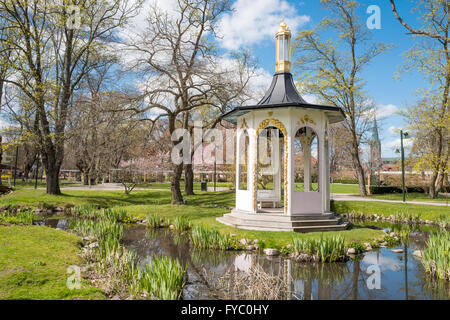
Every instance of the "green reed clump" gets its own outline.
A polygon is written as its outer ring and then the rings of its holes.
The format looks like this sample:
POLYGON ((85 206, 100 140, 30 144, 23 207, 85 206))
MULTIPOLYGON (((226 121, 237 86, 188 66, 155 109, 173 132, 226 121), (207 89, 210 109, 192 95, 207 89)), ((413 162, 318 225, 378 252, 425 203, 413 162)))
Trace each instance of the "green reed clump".
POLYGON ((436 278, 441 279, 445 279, 450 281, 450 235, 446 232, 439 233, 435 233, 431 234, 427 242, 426 247, 423 254, 422 263, 426 271, 436 278))
POLYGON ((293 248, 295 253, 300 254, 307 254, 310 256, 316 256, 320 261, 325 262, 333 262, 345 259, 345 245, 343 237, 339 236, 333 236, 328 238, 324 238, 323 235, 318 240, 306 239, 293 239, 293 248))
POLYGON ((220 234, 217 230, 212 229, 202 226, 197 226, 192 229, 190 237, 194 247, 206 249, 216 249, 227 250, 235 246, 234 240, 231 236, 226 234, 224 235, 220 234))
POLYGON ((91 219, 98 219, 101 215, 101 214, 97 207, 93 205, 79 205, 81 206, 76 206, 71 209, 71 212, 73 216, 82 218, 91 219))
POLYGON ((102 213, 105 218, 108 219, 116 221, 123 222, 128 221, 130 218, 128 213, 125 209, 121 208, 105 208, 102 213))
POLYGON ((394 213, 394 221, 397 222, 401 222, 408 223, 412 224, 419 223, 420 219, 420 215, 418 214, 414 214, 406 210, 404 211, 399 211, 394 213))
POLYGON ((163 220, 161 217, 155 214, 149 213, 147 213, 146 218, 147 222, 147 226, 151 228, 159 228, 163 220))
POLYGON ((32 224, 35 217, 35 215, 34 211, 30 210, 17 212, 7 211, 5 210, 0 213, 0 222, 6 223, 31 225, 32 224))
POLYGON ((168 257, 154 257, 151 262, 139 271, 139 276, 135 280, 133 286, 136 290, 143 293, 143 294, 155 299, 166 300, 176 300, 181 299, 185 282, 184 280, 187 269, 182 267, 178 261, 168 257))
POLYGON ((446 214, 448 215, 440 215, 436 220, 437 224, 443 229, 450 228, 450 214, 446 214))
POLYGON ((190 221, 187 217, 183 216, 176 216, 171 222, 173 225, 175 230, 179 232, 182 232, 187 231, 191 229, 192 225, 190 221))
POLYGON ((316 253, 318 245, 318 241, 311 239, 299 239, 295 238, 297 239, 293 239, 293 249, 295 253, 300 254, 304 253, 305 254, 309 254, 307 255, 312 256, 316 253))

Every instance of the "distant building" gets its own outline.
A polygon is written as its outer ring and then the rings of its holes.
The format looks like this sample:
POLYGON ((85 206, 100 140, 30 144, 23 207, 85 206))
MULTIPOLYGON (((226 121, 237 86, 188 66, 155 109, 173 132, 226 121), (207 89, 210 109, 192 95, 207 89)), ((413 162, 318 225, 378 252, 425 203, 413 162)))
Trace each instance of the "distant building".
POLYGON ((376 119, 376 117, 374 117, 374 121, 372 129, 372 137, 370 143, 370 152, 369 167, 372 173, 381 170, 382 165, 381 150, 381 145, 379 137, 377 124, 376 119))

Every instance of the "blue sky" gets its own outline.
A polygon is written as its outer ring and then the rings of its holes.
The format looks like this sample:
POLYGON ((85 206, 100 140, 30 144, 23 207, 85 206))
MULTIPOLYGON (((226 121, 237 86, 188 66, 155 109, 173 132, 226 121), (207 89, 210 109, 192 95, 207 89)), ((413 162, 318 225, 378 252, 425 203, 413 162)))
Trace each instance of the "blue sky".
MULTIPOLYGON (((390 2, 386 0, 360 0, 359 14, 365 22, 370 15, 366 13, 368 5, 378 5, 381 10, 381 29, 370 29, 373 41, 389 43, 395 46, 387 52, 375 58, 369 66, 364 70, 363 77, 367 82, 365 90, 372 98, 377 106, 380 117, 378 122, 380 129, 380 136, 382 144, 382 157, 396 157, 395 150, 399 145, 399 134, 393 130, 406 126, 401 117, 394 112, 403 109, 406 105, 414 103, 417 99, 415 90, 428 86, 426 81, 417 73, 403 74, 399 80, 394 80, 394 75, 403 62, 403 55, 412 45, 415 39, 410 35, 406 35, 406 30, 395 18, 391 10, 390 2)), ((245 46, 252 48, 261 66, 268 74, 272 75, 274 71, 275 49, 274 34, 279 25, 280 17, 284 18, 293 32, 313 28, 329 12, 321 5, 319 0, 298 1, 292 0, 236 0, 234 6, 236 10, 228 16, 223 25, 224 38, 222 42, 223 48, 236 49, 245 46), (249 37, 238 35, 239 31, 245 34, 248 29, 249 37)), ((411 13, 412 5, 410 1, 396 0, 397 11, 412 25, 419 26, 416 16, 411 13)))

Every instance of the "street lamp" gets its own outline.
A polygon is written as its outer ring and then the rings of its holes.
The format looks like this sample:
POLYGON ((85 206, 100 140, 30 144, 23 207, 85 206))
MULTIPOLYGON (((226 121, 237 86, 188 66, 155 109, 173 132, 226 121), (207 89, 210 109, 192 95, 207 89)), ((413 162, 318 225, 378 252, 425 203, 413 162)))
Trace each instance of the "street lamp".
POLYGON ((403 130, 400 130, 400 143, 401 141, 400 152, 397 148, 396 153, 401 153, 401 157, 402 175, 402 194, 403 202, 404 204, 406 200, 405 191, 405 176, 404 157, 404 153, 403 138, 407 139, 409 135, 408 132, 403 132, 403 130))

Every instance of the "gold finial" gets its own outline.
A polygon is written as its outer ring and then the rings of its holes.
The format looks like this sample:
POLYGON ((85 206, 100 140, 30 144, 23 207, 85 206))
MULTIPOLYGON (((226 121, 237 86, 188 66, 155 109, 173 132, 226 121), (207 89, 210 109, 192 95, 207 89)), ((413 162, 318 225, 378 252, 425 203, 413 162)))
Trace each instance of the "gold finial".
POLYGON ((285 31, 287 26, 283 19, 282 19, 280 23, 280 27, 282 31, 285 31))

